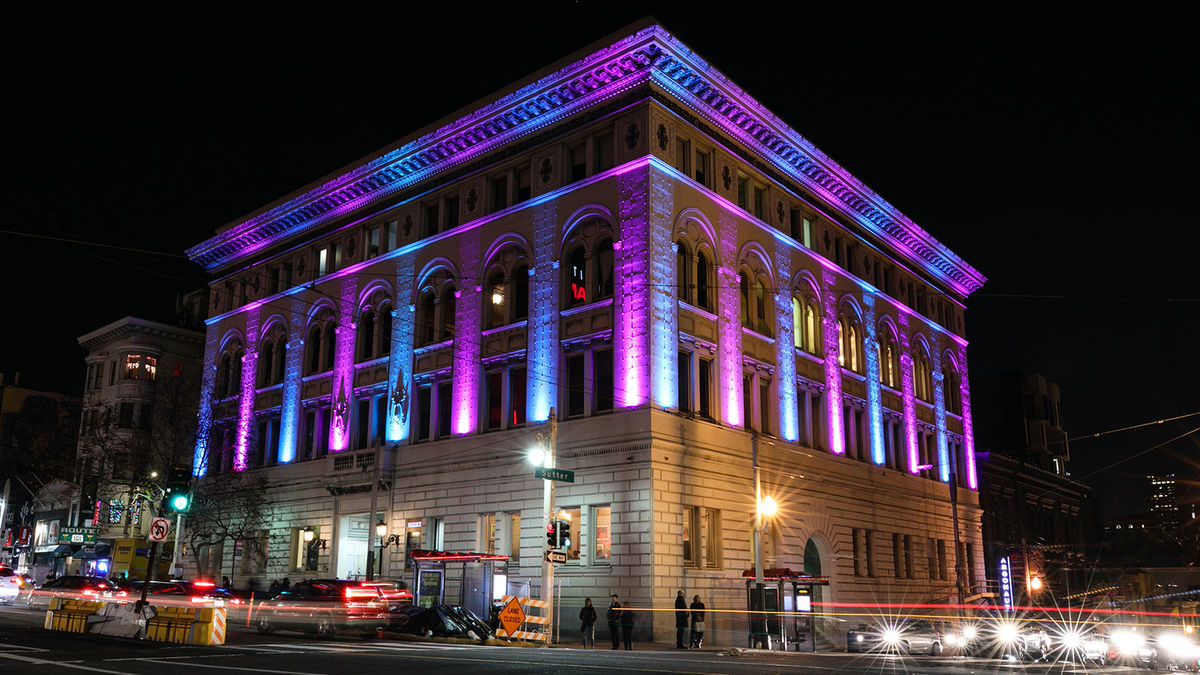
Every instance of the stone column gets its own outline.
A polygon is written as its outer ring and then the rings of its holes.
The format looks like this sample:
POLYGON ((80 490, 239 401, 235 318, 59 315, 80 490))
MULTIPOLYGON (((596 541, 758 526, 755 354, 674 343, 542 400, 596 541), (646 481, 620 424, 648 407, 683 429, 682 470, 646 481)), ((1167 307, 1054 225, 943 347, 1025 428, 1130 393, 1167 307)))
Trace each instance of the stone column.
POLYGON ((336 340, 331 380, 332 421, 329 434, 329 449, 332 454, 349 448, 349 431, 350 412, 353 406, 354 372, 354 353, 356 330, 358 279, 353 274, 340 278, 340 301, 338 307, 338 325, 335 330, 336 340))
MULTIPOLYGON (((550 408, 556 405, 559 377, 559 306, 561 294, 559 261, 556 255, 559 233, 556 204, 553 200, 539 204, 533 210, 533 263, 530 268, 529 301, 529 315, 527 325, 527 393, 526 416, 529 423, 542 423, 548 419, 550 408)), ((565 414, 558 405, 560 416, 565 414)))
POLYGON ((908 470, 914 474, 920 473, 918 467, 920 463, 917 432, 916 408, 913 377, 914 366, 911 351, 911 344, 909 328, 909 316, 902 312, 899 317, 898 335, 900 356, 902 391, 904 433, 908 459, 908 470))
POLYGON ((221 329, 220 324, 214 324, 207 327, 203 366, 201 372, 200 393, 198 405, 198 424, 192 471, 193 476, 202 476, 207 473, 210 457, 209 443, 212 427, 217 361, 220 345, 221 329))
MULTIPOLYGON (((389 366, 389 401, 385 435, 386 442, 396 442, 410 438, 410 417, 414 348, 415 317, 417 282, 415 268, 415 253, 406 253, 396 260, 395 281, 396 296, 394 304, 392 326, 389 366)), ((463 281, 459 279, 457 288, 461 294, 463 281)))
POLYGON ((723 209, 718 215, 717 268, 716 292, 717 299, 718 335, 718 388, 724 395, 719 407, 722 422, 730 426, 744 427, 742 379, 743 362, 742 357, 742 329, 739 312, 738 267, 738 220, 723 209))
POLYGON ((614 339, 615 395, 617 408, 637 407, 647 402, 649 396, 650 362, 649 356, 648 259, 649 238, 647 232, 649 166, 643 166, 618 176, 619 203, 617 240, 614 244, 615 270, 614 309, 614 339))
POLYGON ((775 344, 776 350, 776 375, 774 383, 779 408, 778 413, 780 436, 793 444, 799 440, 797 409, 796 354, 792 308, 791 277, 791 247, 777 241, 775 253, 775 266, 776 290, 774 295, 776 320, 778 328, 775 344))
POLYGON ((825 397, 827 418, 826 435, 827 443, 831 452, 840 455, 845 453, 845 445, 841 377, 841 367, 839 360, 838 320, 836 283, 838 278, 834 272, 823 268, 821 280, 822 287, 824 356, 826 383, 825 397))
POLYGON ((934 412, 938 453, 939 477, 944 482, 948 482, 950 478, 950 465, 947 434, 944 383, 944 375, 942 371, 941 346, 941 336, 935 331, 931 333, 930 342, 931 351, 930 364, 934 388, 934 412))
POLYGON ((466 282, 460 287, 456 302, 455 337, 453 345, 452 432, 458 435, 473 433, 478 425, 478 393, 481 365, 480 361, 481 345, 481 315, 483 262, 478 229, 464 234, 460 238, 460 269, 465 278, 472 278, 474 282, 466 282))
POLYGON ((299 453, 298 445, 301 403, 307 305, 299 293, 290 297, 287 343, 283 379, 279 445, 278 450, 279 463, 289 463, 295 460, 299 453))
POLYGON ((234 471, 243 471, 246 467, 253 421, 253 414, 256 395, 257 355, 260 312, 260 306, 256 304, 246 310, 245 329, 245 344, 242 358, 240 392, 238 403, 234 465, 234 471))
POLYGON ((883 465, 886 461, 883 431, 879 354, 875 305, 876 299, 875 295, 868 291, 863 295, 864 318, 863 316, 867 410, 872 461, 878 465, 883 465))
POLYGON ((656 406, 666 409, 678 409, 677 357, 678 353, 678 305, 676 300, 675 259, 672 231, 674 205, 672 186, 674 180, 651 165, 649 169, 651 181, 648 220, 649 245, 647 278, 644 292, 648 295, 651 357, 650 371, 651 399, 656 406))
POLYGON ((964 441, 966 480, 967 486, 971 489, 978 489, 978 481, 974 446, 972 413, 967 364, 967 345, 965 341, 958 344, 958 361, 960 384, 961 416, 964 441))

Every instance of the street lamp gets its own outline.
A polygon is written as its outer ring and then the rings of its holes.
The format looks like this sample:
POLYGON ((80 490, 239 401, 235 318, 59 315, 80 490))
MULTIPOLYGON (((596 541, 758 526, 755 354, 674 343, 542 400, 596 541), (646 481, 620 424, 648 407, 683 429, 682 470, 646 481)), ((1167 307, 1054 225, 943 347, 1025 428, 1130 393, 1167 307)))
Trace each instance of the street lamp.
POLYGON ((311 526, 306 526, 303 530, 303 540, 306 544, 313 545, 319 545, 322 550, 325 550, 326 546, 326 540, 322 538, 315 538, 315 532, 311 526))
POLYGON ((535 466, 545 466, 550 456, 540 444, 530 449, 527 456, 529 461, 535 466))
POLYGON ((383 573, 383 553, 384 549, 393 544, 399 546, 401 542, 401 535, 398 533, 388 535, 388 528, 385 522, 381 519, 377 524, 375 530, 376 534, 380 541, 380 548, 378 556, 378 568, 377 577, 381 577, 383 573))

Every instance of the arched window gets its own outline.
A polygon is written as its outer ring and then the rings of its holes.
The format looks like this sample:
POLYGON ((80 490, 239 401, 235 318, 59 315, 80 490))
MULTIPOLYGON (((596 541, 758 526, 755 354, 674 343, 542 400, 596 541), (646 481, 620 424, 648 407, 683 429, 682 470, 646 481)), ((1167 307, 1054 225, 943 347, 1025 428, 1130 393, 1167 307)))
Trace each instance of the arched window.
POLYGON ((914 353, 914 394, 918 399, 928 402, 932 401, 932 380, 930 368, 929 354, 923 343, 918 341, 914 353))
POLYGON ((512 320, 516 321, 527 318, 528 314, 528 301, 529 273, 527 265, 522 264, 517 266, 514 270, 513 275, 513 316, 512 320))
POLYGON ((335 349, 337 341, 336 336, 337 323, 331 320, 326 323, 323 338, 323 357, 322 370, 327 371, 332 369, 334 363, 335 353, 335 349))
POLYGON ((277 341, 275 375, 276 382, 281 382, 284 380, 287 358, 287 352, 288 344, 286 335, 281 335, 277 341))
POLYGON ((710 261, 703 251, 699 251, 697 255, 696 277, 697 295, 697 303, 699 307, 709 311, 714 310, 714 303, 712 302, 710 281, 712 272, 712 267, 710 261))
POLYGON ((943 387, 944 403, 946 411, 956 415, 961 415, 961 401, 960 376, 957 367, 952 359, 948 357, 943 360, 943 387))
POLYGON ((676 242, 676 294, 678 299, 684 302, 691 302, 690 266, 690 256, 686 244, 681 240, 676 242))
POLYGON ((614 293, 614 251, 613 242, 609 239, 603 239, 596 248, 595 262, 597 283, 596 300, 612 297, 614 293))
POLYGON ((441 303, 441 319, 442 327, 441 340, 453 338, 455 334, 456 310, 456 290, 453 286, 449 286, 443 291, 441 303))
POLYGON ((227 398, 230 394, 232 371, 232 356, 227 353, 222 355, 218 368, 216 389, 218 398, 222 399, 227 398))
POLYGON ((362 313, 359 321, 358 342, 358 362, 367 361, 373 359, 375 355, 376 339, 376 328, 377 316, 375 311, 368 309, 362 313))
POLYGON ((767 295, 765 286, 761 280, 756 280, 755 285, 755 323, 757 332, 768 337, 772 336, 773 332, 770 327, 770 316, 767 310, 767 295))
POLYGON ((392 338, 393 320, 393 308, 390 302, 385 302, 380 304, 379 315, 380 319, 379 344, 378 352, 380 356, 385 356, 390 354, 390 350, 392 338))
POLYGON ((427 289, 422 292, 419 303, 417 320, 417 336, 418 346, 432 344, 436 338, 435 321, 436 299, 432 290, 427 289))
POLYGON ((746 276, 744 272, 739 272, 738 276, 739 290, 739 298, 740 302, 739 307, 741 326, 751 328, 750 315, 750 305, 749 284, 746 276))
POLYGON ((794 347, 798 349, 803 348, 804 341, 803 324, 803 305, 797 297, 793 296, 791 301, 792 303, 792 313, 793 343, 794 347))
POLYGON ((274 383, 273 378, 273 370, 275 363, 274 341, 270 339, 265 340, 259 359, 259 381, 262 386, 268 386, 274 383))
POLYGON ((320 325, 316 324, 310 328, 306 345, 306 374, 312 374, 320 372, 321 342, 322 331, 320 325))
POLYGON ((893 389, 899 389, 899 353, 895 337, 888 326, 880 326, 878 345, 880 370, 880 380, 883 385, 893 389))
POLYGON ((570 251, 567 257, 567 264, 563 271, 566 278, 564 285, 567 294, 565 306, 570 307, 586 304, 589 300, 587 296, 588 287, 586 269, 587 263, 585 250, 583 246, 577 246, 570 251))
POLYGON ((839 317, 838 324, 838 341, 839 351, 838 356, 840 365, 856 373, 862 373, 863 353, 861 329, 856 316, 844 314, 839 317))
POLYGON ((488 309, 487 314, 488 318, 487 327, 492 328, 503 326, 507 324, 507 308, 509 299, 506 292, 504 275, 502 271, 496 271, 489 277, 487 286, 485 288, 485 296, 484 301, 488 309))

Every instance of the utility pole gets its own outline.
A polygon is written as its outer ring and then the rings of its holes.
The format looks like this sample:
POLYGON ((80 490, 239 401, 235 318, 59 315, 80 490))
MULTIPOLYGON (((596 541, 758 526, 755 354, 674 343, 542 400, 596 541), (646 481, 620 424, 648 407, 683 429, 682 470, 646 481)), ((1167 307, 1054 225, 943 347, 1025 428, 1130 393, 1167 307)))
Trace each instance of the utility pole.
POLYGON ((178 512, 175 527, 175 534, 170 572, 173 578, 177 575, 181 577, 183 576, 176 571, 180 563, 181 554, 182 526, 183 512, 178 512))
MULTIPOLYGON (((751 438, 753 476, 755 493, 753 542, 755 563, 755 588, 754 595, 760 612, 765 612, 765 601, 762 556, 760 533, 762 525, 762 502, 760 472, 758 460, 758 433, 751 431, 751 438)), ((767 633, 766 614, 758 614, 755 619, 751 628, 751 632, 767 633)), ((765 647, 770 648, 768 635, 765 647)))
MULTIPOLYGON (((547 642, 551 642, 554 632, 554 566, 549 560, 548 555, 550 548, 546 545, 543 556, 543 569, 541 591, 541 600, 546 602, 547 628, 547 642)), ((555 468, 556 462, 556 447, 557 427, 556 412, 555 408, 551 406, 547 423, 548 429, 546 440, 544 467, 549 468, 555 468)), ((543 499, 543 523, 548 524, 552 522, 555 496, 555 481, 547 478, 544 480, 543 499)))
POLYGON ((963 603, 966 596, 964 589, 964 571, 966 567, 964 557, 965 548, 961 543, 957 504, 957 477, 955 472, 950 472, 949 477, 949 492, 952 515, 956 563, 955 567, 956 585, 958 596, 958 604, 963 603))

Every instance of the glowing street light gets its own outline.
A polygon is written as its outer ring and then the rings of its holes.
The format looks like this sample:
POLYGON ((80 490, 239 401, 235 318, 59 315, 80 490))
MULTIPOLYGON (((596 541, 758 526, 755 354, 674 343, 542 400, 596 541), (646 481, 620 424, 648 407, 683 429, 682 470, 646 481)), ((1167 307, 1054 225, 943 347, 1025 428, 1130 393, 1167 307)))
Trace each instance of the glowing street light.
POLYGON ((774 517, 778 511, 778 505, 775 499, 769 496, 762 499, 759 505, 759 511, 762 516, 769 517, 774 517))
POLYGON ((1030 580, 1030 587, 1033 591, 1037 591, 1041 589, 1043 584, 1041 578, 1036 576, 1032 576, 1030 580))
POLYGON ((539 445, 529 450, 527 457, 532 464, 536 466, 544 466, 549 458, 548 453, 539 445))

